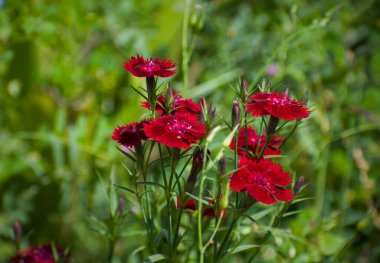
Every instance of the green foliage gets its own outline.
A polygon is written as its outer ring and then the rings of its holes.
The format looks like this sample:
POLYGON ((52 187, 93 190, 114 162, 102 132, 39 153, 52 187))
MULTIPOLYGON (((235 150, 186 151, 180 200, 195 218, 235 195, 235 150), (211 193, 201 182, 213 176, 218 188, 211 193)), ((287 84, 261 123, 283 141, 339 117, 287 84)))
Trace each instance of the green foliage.
MULTIPOLYGON (((240 244, 228 252, 229 258, 244 263, 255 250, 254 236, 243 239, 249 232, 264 236, 267 231, 273 233, 256 258, 262 262, 349 262, 361 260, 377 263, 380 259, 379 241, 380 217, 379 206, 380 184, 377 178, 379 169, 380 95, 380 39, 377 1, 251 1, 228 0, 216 1, 188 1, 190 17, 187 42, 181 44, 183 18, 187 1, 174 0, 156 1, 93 1, 5 0, 0 9, 0 202, 0 262, 5 261, 17 251, 11 225, 18 219, 25 229, 21 247, 51 243, 68 248, 77 262, 105 262, 109 248, 103 244, 114 239, 114 262, 157 262, 163 259, 161 254, 149 255, 144 252, 145 231, 142 222, 144 217, 137 209, 139 202, 130 191, 121 189, 128 184, 129 176, 121 163, 131 168, 128 158, 121 158, 110 138, 114 126, 134 121, 143 112, 136 102, 139 97, 130 87, 145 85, 123 71, 122 64, 127 57, 136 53, 171 58, 177 62, 178 73, 171 84, 189 97, 205 96, 216 105, 220 114, 228 120, 233 93, 232 89, 240 74, 245 74, 251 88, 261 82, 269 65, 276 64, 279 71, 269 79, 280 90, 288 88, 292 96, 302 98, 308 91, 308 102, 313 111, 311 117, 299 127, 287 149, 288 157, 277 159, 289 169, 304 177, 308 185, 303 191, 303 202, 294 202, 280 227, 272 230, 269 226, 274 215, 271 206, 252 207, 248 213, 258 224, 244 217, 241 230, 232 233, 232 241, 240 244), (116 217, 117 199, 122 196, 127 200, 122 215, 116 217), (191 59, 187 70, 181 62, 184 52, 191 59), (108 177, 112 169, 112 180, 108 177)), ((161 191, 161 185, 146 185, 149 191, 161 191)))

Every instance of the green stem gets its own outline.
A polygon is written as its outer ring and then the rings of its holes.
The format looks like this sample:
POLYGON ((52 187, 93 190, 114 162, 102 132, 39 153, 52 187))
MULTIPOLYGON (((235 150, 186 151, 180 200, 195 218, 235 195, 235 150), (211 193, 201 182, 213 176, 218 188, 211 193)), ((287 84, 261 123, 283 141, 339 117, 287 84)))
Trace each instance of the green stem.
POLYGON ((235 216, 224 238, 221 246, 218 253, 217 254, 215 262, 218 262, 223 253, 224 250, 226 246, 229 241, 230 236, 239 218, 239 216, 235 216))
MULTIPOLYGON (((271 224, 270 223, 270 228, 276 228, 279 224, 283 215, 288 209, 291 204, 290 202, 284 204, 283 203, 279 213, 273 218, 271 224)), ((259 242, 261 246, 265 243, 270 236, 271 234, 272 233, 268 230, 264 236, 265 237, 261 238, 259 242)), ((253 260, 259 252, 260 251, 259 248, 258 248, 249 260, 248 263, 252 262, 253 260)))
POLYGON ((189 26, 190 10, 191 4, 191 0, 186 0, 184 16, 183 22, 182 39, 182 63, 183 81, 184 89, 188 89, 188 82, 189 62, 190 58, 189 57, 188 36, 189 26))
POLYGON ((107 258, 109 263, 112 263, 114 250, 115 241, 112 239, 114 238, 110 239, 109 246, 108 254, 107 258))

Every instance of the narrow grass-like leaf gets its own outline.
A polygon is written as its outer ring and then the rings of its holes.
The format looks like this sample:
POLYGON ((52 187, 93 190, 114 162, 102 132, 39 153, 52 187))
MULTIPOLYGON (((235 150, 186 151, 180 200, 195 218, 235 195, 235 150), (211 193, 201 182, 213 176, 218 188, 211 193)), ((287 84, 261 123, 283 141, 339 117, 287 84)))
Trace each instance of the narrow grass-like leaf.
POLYGON ((254 248, 261 246, 259 245, 242 245, 235 248, 232 248, 225 251, 228 255, 231 255, 244 251, 254 248))
POLYGON ((135 191, 131 189, 120 185, 114 184, 113 183, 114 186, 124 190, 133 194, 137 194, 136 193, 135 191))

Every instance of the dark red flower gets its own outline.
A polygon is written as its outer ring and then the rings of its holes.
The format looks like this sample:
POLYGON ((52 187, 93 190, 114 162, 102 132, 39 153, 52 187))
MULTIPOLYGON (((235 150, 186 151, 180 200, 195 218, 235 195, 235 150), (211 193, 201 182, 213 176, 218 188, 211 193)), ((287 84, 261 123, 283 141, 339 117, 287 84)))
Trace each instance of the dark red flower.
POLYGON ((143 122, 135 123, 131 123, 127 125, 117 126, 119 127, 115 128, 111 138, 116 141, 120 144, 126 147, 130 147, 138 145, 141 141, 147 139, 147 136, 145 135, 144 128, 143 124, 147 122, 145 121, 141 121, 143 122))
MULTIPOLYGON (((207 207, 203 212, 203 216, 210 218, 214 218, 215 216, 215 208, 213 207, 207 207)), ((227 209, 220 209, 218 213, 219 217, 223 217, 227 216, 227 209)), ((214 206, 214 200, 210 199, 209 198, 208 203, 212 206, 214 206)))
POLYGON ((241 157, 238 166, 239 169, 230 177, 230 188, 235 191, 240 192, 248 191, 252 198, 260 202, 267 204, 272 204, 278 201, 291 201, 293 197, 292 191, 283 187, 291 184, 291 176, 283 170, 280 165, 274 163, 269 160, 265 159, 254 160, 241 157))
POLYGON ((154 76, 165 77, 170 77, 176 73, 175 67, 175 63, 170 60, 165 60, 165 59, 161 61, 157 58, 144 59, 144 58, 138 55, 135 57, 131 57, 128 61, 124 63, 124 69, 128 71, 132 74, 137 77, 150 77, 154 76))
POLYGON ((195 143, 202 138, 206 130, 206 126, 202 123, 196 120, 196 118, 191 115, 190 116, 178 115, 166 115, 158 118, 144 125, 144 130, 146 135, 150 138, 169 147, 176 148, 182 148, 187 149, 191 147, 191 144, 195 143))
MULTIPOLYGON (((208 208, 204 210, 203 215, 204 216, 210 218, 214 218, 215 216, 215 212, 214 208, 208 208)), ((227 210, 225 209, 221 209, 223 210, 220 210, 218 214, 220 216, 218 217, 223 217, 227 216, 227 210)))
MULTIPOLYGON (((196 204, 195 200, 191 198, 192 199, 188 199, 185 204, 182 208, 185 209, 195 211, 196 209, 196 204)), ((176 200, 176 209, 180 209, 181 207, 180 203, 180 199, 178 197, 176 200)))
MULTIPOLYGON (((31 247, 21 251, 15 256, 12 259, 12 263, 55 263, 53 251, 51 245, 46 245, 42 246, 36 247, 31 247)), ((63 262, 69 262, 70 258, 70 255, 64 255, 63 249, 59 247, 56 247, 56 248, 58 255, 63 262)))
POLYGON ((279 119, 292 120, 304 118, 308 117, 310 113, 307 107, 301 102, 290 98, 287 94, 287 92, 281 94, 273 92, 269 93, 264 93, 260 92, 248 97, 252 100, 246 104, 246 108, 252 116, 257 117, 266 115, 270 115, 275 117, 279 119))
MULTIPOLYGON (((183 114, 198 115, 201 111, 202 110, 200 104, 195 103, 192 99, 184 99, 174 91, 173 92, 173 98, 171 102, 170 103, 169 109, 166 109, 166 95, 162 94, 157 98, 155 110, 161 115, 166 114, 183 114)), ((145 101, 140 104, 145 108, 150 109, 150 107, 149 102, 145 101)))
MULTIPOLYGON (((266 148, 264 152, 264 156, 269 155, 279 155, 283 152, 277 148, 281 145, 284 139, 276 135, 275 135, 269 143, 266 148)), ((257 148, 259 141, 259 136, 256 132, 254 128, 248 127, 247 131, 248 135, 247 141, 248 143, 248 150, 255 156, 257 148)), ((237 146, 238 148, 238 154, 245 156, 245 128, 242 128, 239 134, 237 146)), ((266 136, 262 135, 260 141, 259 149, 258 153, 259 155, 263 148, 266 143, 266 136)), ((234 150, 235 146, 235 139, 233 139, 230 145, 230 149, 234 150)))

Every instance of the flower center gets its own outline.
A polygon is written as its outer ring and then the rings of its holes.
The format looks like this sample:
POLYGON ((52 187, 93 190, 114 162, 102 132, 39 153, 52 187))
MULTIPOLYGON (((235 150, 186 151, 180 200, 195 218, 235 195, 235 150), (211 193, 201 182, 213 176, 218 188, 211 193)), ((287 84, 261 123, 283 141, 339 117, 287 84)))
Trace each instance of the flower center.
POLYGON ((270 187, 270 183, 267 178, 265 174, 259 173, 255 173, 255 174, 251 182, 253 184, 263 187, 270 187))

